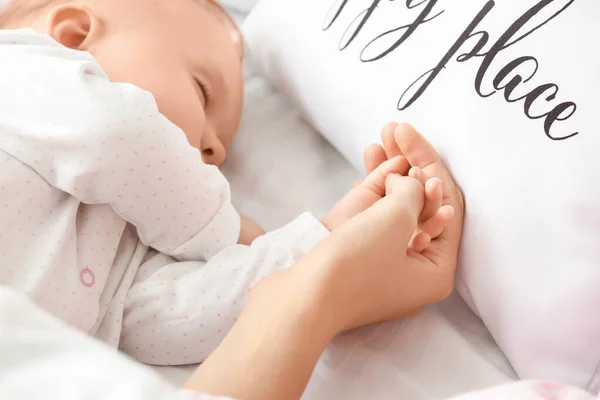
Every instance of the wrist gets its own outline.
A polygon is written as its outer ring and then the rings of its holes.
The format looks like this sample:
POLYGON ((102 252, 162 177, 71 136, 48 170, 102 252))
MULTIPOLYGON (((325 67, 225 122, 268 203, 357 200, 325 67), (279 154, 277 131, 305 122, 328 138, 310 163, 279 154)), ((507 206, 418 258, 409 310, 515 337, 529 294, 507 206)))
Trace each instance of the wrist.
POLYGON ((327 215, 322 218, 321 218, 319 222, 330 232, 334 231, 333 230, 330 226, 331 224, 329 220, 328 219, 327 215))
POLYGON ((261 236, 265 234, 265 231, 253 220, 245 216, 240 214, 240 230, 239 237, 237 243, 240 244, 250 246, 254 240, 261 236))
POLYGON ((270 322, 285 326, 295 326, 303 332, 309 332, 311 336, 311 341, 324 349, 329 343, 341 330, 336 322, 335 314, 328 300, 329 295, 324 285, 320 284, 321 278, 319 277, 318 266, 323 266, 322 260, 318 263, 311 263, 311 256, 305 257, 292 267, 272 274, 261 281, 253 288, 246 309, 247 314, 259 314, 270 322))
POLYGON ((253 288, 245 308, 231 331, 218 348, 199 368, 184 387, 202 392, 235 398, 254 399, 276 398, 284 400, 300 398, 319 358, 335 334, 333 330, 329 329, 315 297, 293 288, 306 288, 305 284, 289 285, 298 277, 296 272, 289 269, 270 275, 253 288))
POLYGON ((356 275, 348 271, 356 264, 365 265, 371 261, 367 259, 357 260, 351 249, 347 248, 344 235, 338 235, 334 234, 316 247, 291 269, 298 269, 301 278, 296 277, 292 281, 297 289, 302 290, 306 299, 303 308, 312 309, 320 323, 321 328, 326 330, 331 339, 341 333, 368 324, 368 318, 365 318, 364 302, 369 303, 367 299, 357 300, 363 296, 362 287, 368 283, 361 280, 355 280, 356 275))
POLYGON ((329 341, 339 334, 347 330, 351 323, 353 310, 348 308, 347 303, 344 299, 346 292, 343 284, 339 279, 339 272, 343 269, 346 262, 342 253, 338 251, 335 243, 330 237, 325 245, 319 244, 309 253, 290 269, 290 280, 291 288, 286 292, 298 302, 297 307, 302 310, 305 320, 311 320, 312 325, 318 325, 320 334, 327 337, 329 341))

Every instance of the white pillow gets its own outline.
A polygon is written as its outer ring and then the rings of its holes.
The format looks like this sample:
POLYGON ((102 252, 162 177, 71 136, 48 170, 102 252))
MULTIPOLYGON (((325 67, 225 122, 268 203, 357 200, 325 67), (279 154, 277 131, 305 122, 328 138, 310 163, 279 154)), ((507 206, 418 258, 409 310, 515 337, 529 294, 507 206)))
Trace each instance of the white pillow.
POLYGON ((249 13, 258 1, 259 0, 219 0, 219 3, 225 7, 228 10, 239 13, 245 14, 249 13))
POLYGON ((266 76, 296 103, 307 119, 353 163, 361 168, 363 148, 379 138, 379 130, 390 120, 412 122, 441 153, 465 193, 467 209, 457 286, 469 305, 481 317, 521 377, 558 380, 596 392, 600 390, 600 164, 600 128, 597 117, 600 112, 600 23, 600 2, 596 0, 506 0, 502 2, 442 0, 263 0, 250 15, 244 30, 253 57, 266 76))

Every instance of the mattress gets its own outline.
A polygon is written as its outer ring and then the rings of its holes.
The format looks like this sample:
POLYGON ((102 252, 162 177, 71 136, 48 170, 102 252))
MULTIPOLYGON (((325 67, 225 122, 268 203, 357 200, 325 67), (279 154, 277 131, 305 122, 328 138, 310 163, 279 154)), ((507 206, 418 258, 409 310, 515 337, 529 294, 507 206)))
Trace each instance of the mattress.
MULTIPOLYGON (((304 398, 317 400, 337 398, 350 399, 395 399, 402 398, 418 400, 441 399, 476 389, 484 388, 516 379, 516 375, 481 321, 472 313, 459 296, 454 295, 445 302, 428 308, 419 316, 411 320, 394 321, 353 331, 337 337, 323 355, 311 379, 304 398)), ((240 131, 222 171, 231 182, 234 203, 240 212, 254 219, 268 230, 281 226, 307 209, 320 217, 348 190, 359 176, 356 170, 327 142, 304 121, 296 110, 260 77, 254 75, 250 65, 246 70, 245 106, 240 131)), ((160 367, 154 368, 174 384, 183 384, 195 366, 182 367, 160 367)))

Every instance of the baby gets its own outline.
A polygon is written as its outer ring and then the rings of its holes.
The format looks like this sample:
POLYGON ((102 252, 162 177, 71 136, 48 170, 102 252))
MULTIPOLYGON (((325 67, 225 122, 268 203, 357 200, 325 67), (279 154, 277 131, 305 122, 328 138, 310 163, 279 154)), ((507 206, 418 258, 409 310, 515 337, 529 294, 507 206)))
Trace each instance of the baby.
MULTIPOLYGON (((25 292, 42 307, 68 323, 119 348, 142 362, 163 365, 201 363, 224 337, 241 311, 248 291, 262 277, 293 264, 332 231, 385 196, 384 181, 389 173, 406 173, 407 163, 403 157, 389 158, 339 202, 320 222, 307 212, 277 231, 266 234, 251 220, 239 216, 231 204, 229 185, 217 167, 224 161, 240 120, 242 101, 242 40, 234 24, 218 5, 205 0, 11 0, 0 11, 0 219, 0 283, 25 292)), ((440 181, 427 179, 418 169, 410 173, 425 185, 426 204, 421 224, 412 241, 413 251, 422 250, 444 227, 452 212, 443 206, 440 181)))

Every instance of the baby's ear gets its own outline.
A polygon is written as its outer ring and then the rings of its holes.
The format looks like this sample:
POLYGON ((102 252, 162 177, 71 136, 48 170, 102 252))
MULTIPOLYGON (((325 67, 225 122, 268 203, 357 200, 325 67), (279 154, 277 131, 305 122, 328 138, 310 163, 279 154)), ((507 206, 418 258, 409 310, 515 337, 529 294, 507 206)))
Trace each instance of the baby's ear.
POLYGON ((84 51, 87 50, 99 28, 99 22, 97 18, 90 8, 77 3, 59 4, 51 10, 49 14, 47 29, 47 33, 59 43, 71 49, 84 51))

